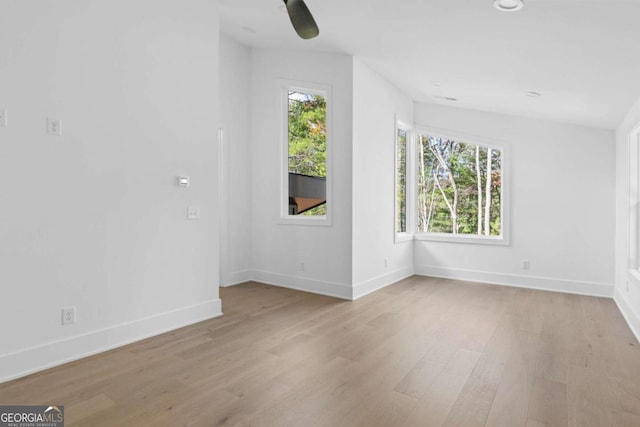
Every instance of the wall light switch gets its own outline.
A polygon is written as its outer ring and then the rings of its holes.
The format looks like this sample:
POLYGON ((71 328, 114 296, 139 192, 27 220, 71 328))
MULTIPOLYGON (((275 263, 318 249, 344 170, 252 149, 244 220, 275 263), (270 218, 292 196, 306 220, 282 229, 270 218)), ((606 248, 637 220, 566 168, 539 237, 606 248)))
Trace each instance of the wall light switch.
POLYGON ((53 118, 47 118, 47 134, 53 136, 61 136, 62 134, 62 125, 61 120, 53 118))
POLYGON ((183 187, 189 187, 189 185, 190 181, 188 176, 178 176, 177 179, 178 186, 183 187))
POLYGON ((194 207, 190 206, 187 210, 187 218, 190 220, 195 220, 200 218, 200 212, 199 207, 194 207))
POLYGON ((5 109, 0 108, 0 128, 6 128, 7 126, 7 110, 5 109))

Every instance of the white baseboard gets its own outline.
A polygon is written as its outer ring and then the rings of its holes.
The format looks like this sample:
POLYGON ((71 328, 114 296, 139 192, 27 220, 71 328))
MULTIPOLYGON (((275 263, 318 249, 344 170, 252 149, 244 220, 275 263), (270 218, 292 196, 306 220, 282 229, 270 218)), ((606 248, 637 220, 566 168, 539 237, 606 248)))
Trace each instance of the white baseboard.
POLYGON ((252 270, 251 275, 251 280, 271 285, 292 289, 318 294, 349 300, 353 300, 353 289, 350 285, 324 281, 295 276, 286 275, 282 274, 258 270, 252 270))
POLYGON ((625 296, 616 288, 614 295, 614 300, 619 309, 637 340, 640 342, 640 313, 635 312, 625 296))
POLYGON ((0 383, 99 353, 172 330, 222 315, 220 298, 159 314, 145 318, 72 337, 7 354, 0 355, 0 383))
POLYGON ((353 300, 357 299, 397 282, 413 275, 414 271, 413 266, 403 268, 393 271, 354 285, 353 290, 353 300))
POLYGON ((227 273, 220 285, 220 287, 228 287, 233 286, 247 282, 252 280, 251 274, 251 270, 241 270, 243 271, 238 271, 227 273))
POLYGON ((534 289, 611 298, 613 296, 614 286, 608 284, 589 282, 533 276, 498 273, 482 271, 448 268, 426 265, 415 265, 415 274, 419 275, 469 281, 534 289))

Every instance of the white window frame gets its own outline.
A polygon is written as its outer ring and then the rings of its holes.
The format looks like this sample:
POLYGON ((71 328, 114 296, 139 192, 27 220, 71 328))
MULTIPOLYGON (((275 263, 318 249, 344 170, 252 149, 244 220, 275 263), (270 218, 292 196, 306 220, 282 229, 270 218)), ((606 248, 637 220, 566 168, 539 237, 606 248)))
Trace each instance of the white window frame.
POLYGON ((510 177, 509 166, 510 168, 509 144, 505 142, 478 136, 466 134, 454 131, 425 126, 415 126, 414 162, 415 168, 412 184, 415 189, 414 197, 415 223, 415 232, 414 236, 415 240, 491 245, 510 245, 510 193, 509 189, 510 177), (417 228, 417 163, 418 135, 425 135, 425 134, 449 139, 501 151, 502 159, 501 211, 501 236, 487 236, 481 235, 419 232, 417 228))
POLYGON ((280 80, 281 92, 280 98, 281 108, 281 182, 280 215, 279 223, 283 225, 332 226, 333 199, 332 195, 333 179, 332 167, 333 137, 332 114, 332 87, 325 84, 287 80, 280 80), (324 96, 326 100, 326 196, 327 215, 322 216, 289 215, 289 185, 288 158, 289 150, 288 103, 290 90, 324 96))
POLYGON ((415 187, 413 178, 415 175, 414 168, 414 149, 415 151, 413 126, 408 124, 408 122, 398 119, 396 114, 395 118, 394 137, 394 164, 393 168, 394 172, 394 182, 393 201, 394 211, 393 230, 395 243, 412 241, 414 237, 415 221, 415 187), (401 129, 407 132, 405 161, 406 159, 405 174, 405 195, 406 199, 405 204, 406 214, 405 218, 406 224, 406 232, 397 232, 396 227, 396 222, 398 215, 397 197, 398 179, 397 169, 398 155, 398 131, 401 129))
POLYGON ((628 260, 629 278, 636 283, 640 284, 640 123, 629 133, 628 139, 629 159, 629 171, 628 182, 629 186, 628 201, 628 234, 629 238, 628 245, 629 256, 628 260))

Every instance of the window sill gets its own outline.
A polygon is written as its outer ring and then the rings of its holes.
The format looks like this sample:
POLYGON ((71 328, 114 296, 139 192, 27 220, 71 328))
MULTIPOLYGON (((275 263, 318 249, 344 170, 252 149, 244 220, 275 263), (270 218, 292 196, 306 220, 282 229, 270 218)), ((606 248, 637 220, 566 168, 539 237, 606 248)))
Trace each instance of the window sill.
POLYGON ((630 268, 629 271, 630 278, 637 284, 640 284, 640 271, 636 269, 630 268))
POLYGON ((395 243, 409 242, 414 240, 414 236, 413 234, 405 233, 399 233, 395 234, 395 243))
POLYGON ((463 243, 470 244, 493 245, 505 246, 509 245, 509 241, 504 236, 496 237, 492 237, 472 235, 455 235, 444 233, 420 233, 415 235, 415 239, 421 241, 436 241, 440 242, 463 243))
POLYGON ((331 220, 326 216, 317 217, 307 216, 288 216, 286 217, 281 217, 279 221, 279 225, 287 225, 310 226, 331 226, 331 220))

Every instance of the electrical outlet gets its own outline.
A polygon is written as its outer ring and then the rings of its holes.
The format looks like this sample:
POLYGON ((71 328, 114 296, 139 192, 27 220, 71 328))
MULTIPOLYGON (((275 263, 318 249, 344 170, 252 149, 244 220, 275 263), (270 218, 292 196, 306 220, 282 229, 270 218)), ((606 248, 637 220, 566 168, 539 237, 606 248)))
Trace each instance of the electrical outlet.
POLYGON ((530 268, 530 264, 529 260, 523 260, 521 264, 521 269, 525 271, 529 270, 530 268))
POLYGON ((68 308, 63 308, 62 311, 62 325, 66 325, 73 324, 76 322, 76 308, 74 307, 70 307, 68 308))
POLYGON ((6 128, 7 126, 7 113, 6 109, 1 109, 0 107, 0 128, 6 128))
POLYGON ((191 206, 192 207, 188 207, 187 212, 187 218, 190 220, 196 220, 200 218, 200 211, 199 207, 195 207, 191 206))
POLYGON ((300 271, 304 271, 305 269, 305 264, 304 262, 300 262, 300 271))
POLYGON ((47 118, 47 134, 53 136, 61 136, 62 134, 62 125, 61 120, 53 118, 47 118))
POLYGON ((388 260, 386 257, 384 260, 384 267, 387 268, 388 266, 388 260))

